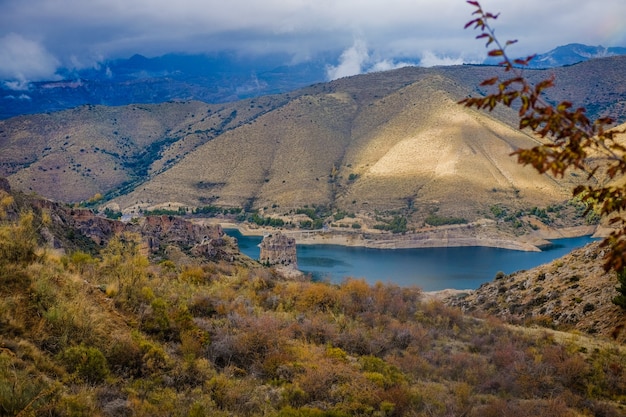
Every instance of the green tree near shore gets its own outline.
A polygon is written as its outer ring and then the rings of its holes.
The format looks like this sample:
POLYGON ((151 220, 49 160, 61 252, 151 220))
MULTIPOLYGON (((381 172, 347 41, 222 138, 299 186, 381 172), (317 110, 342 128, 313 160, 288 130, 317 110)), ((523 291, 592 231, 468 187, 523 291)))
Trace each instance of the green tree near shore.
POLYGON ((520 130, 528 129, 542 140, 543 144, 527 149, 519 149, 513 152, 520 164, 530 165, 540 173, 548 173, 561 178, 568 169, 580 170, 587 174, 587 184, 574 187, 573 195, 588 204, 588 210, 595 210, 616 228, 600 245, 609 249, 604 260, 605 271, 613 270, 622 275, 626 267, 626 185, 622 179, 626 171, 626 148, 623 143, 623 135, 626 131, 615 128, 616 121, 608 116, 592 120, 588 119, 585 108, 574 108, 573 103, 566 101, 553 105, 547 102, 542 93, 555 85, 554 77, 546 78, 533 86, 523 75, 523 70, 535 56, 529 56, 523 59, 510 59, 505 49, 518 41, 510 39, 503 44, 495 35, 491 22, 498 18, 497 14, 485 12, 478 1, 466 1, 474 8, 473 17, 464 27, 481 31, 475 38, 485 40, 489 56, 502 59, 499 64, 504 70, 505 75, 486 79, 480 85, 491 89, 489 94, 479 97, 469 97, 459 102, 465 106, 492 111, 498 104, 518 109, 520 130))

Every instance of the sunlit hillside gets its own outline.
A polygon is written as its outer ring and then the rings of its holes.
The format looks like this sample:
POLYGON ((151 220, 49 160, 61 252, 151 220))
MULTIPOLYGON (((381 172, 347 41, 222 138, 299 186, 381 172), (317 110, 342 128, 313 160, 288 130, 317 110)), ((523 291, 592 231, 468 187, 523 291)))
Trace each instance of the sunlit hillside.
POLYGON ((392 92, 369 97, 378 87, 356 84, 373 80, 367 78, 351 80, 319 87, 245 124, 199 146, 169 170, 155 176, 132 192, 113 201, 121 210, 147 208, 165 203, 194 207, 210 203, 234 207, 277 208, 272 212, 279 213, 309 205, 328 206, 349 211, 403 210, 410 205, 424 217, 436 209, 443 215, 478 219, 494 204, 506 204, 513 210, 535 206, 545 206, 569 199, 570 178, 557 181, 520 166, 509 154, 519 147, 536 145, 535 140, 488 115, 458 106, 455 102, 465 91, 452 81, 438 75, 424 77, 392 92), (362 87, 359 93, 351 93, 345 82, 351 88, 362 87))
MULTIPOLYGON (((517 165, 510 152, 520 146, 532 146, 537 140, 515 130, 516 112, 499 110, 489 115, 455 105, 461 98, 484 92, 474 87, 499 69, 487 65, 429 68, 407 68, 340 79, 287 93, 216 105, 194 102, 116 107, 86 106, 67 111, 0 120, 0 174, 7 177, 14 188, 34 192, 58 201, 89 201, 124 211, 173 206, 198 207, 209 205, 237 207, 253 210, 266 208, 277 216, 291 209, 314 205, 351 212, 401 212, 417 225, 434 212, 445 218, 462 218, 469 221, 484 217, 494 205, 506 205, 510 213, 560 203, 570 197, 568 189, 581 178, 570 176, 556 181, 517 165)), ((590 116, 611 115, 624 121, 623 57, 612 57, 548 71, 528 70, 530 81, 554 74, 556 87, 547 93, 550 101, 566 99, 588 108, 590 116)))

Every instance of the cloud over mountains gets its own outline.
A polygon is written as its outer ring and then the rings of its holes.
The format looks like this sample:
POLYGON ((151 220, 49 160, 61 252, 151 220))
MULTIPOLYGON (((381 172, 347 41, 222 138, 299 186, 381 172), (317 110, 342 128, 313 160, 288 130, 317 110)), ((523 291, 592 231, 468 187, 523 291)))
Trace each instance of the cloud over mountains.
MULTIPOLYGON (((317 0, 281 1, 232 0, 228 2, 213 0, 180 0, 175 2, 162 0, 54 0, 5 0, 0 3, 0 78, 20 83, 28 80, 53 79, 58 68, 87 68, 109 59, 126 58, 136 53, 151 57, 169 53, 209 53, 229 51, 246 56, 282 53, 290 63, 313 59, 317 54, 333 52, 340 62, 329 63, 329 78, 398 66, 403 62, 452 63, 481 60, 484 55, 483 44, 474 40, 474 34, 463 30, 463 24, 471 18, 472 8, 462 0, 364 0, 321 1, 317 0)), ((626 34, 617 17, 626 15, 626 3, 622 0, 599 0, 595 2, 566 2, 483 0, 484 9, 502 13, 497 26, 500 37, 520 39, 515 55, 546 51, 559 45, 575 42, 605 46, 626 45, 626 34)))

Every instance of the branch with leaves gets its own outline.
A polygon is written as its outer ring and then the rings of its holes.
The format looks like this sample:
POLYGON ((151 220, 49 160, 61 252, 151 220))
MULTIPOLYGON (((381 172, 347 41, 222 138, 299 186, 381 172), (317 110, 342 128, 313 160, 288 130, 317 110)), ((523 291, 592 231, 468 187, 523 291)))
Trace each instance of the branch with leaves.
POLYGON ((459 102, 465 106, 492 111, 498 104, 518 109, 520 130, 527 129, 544 140, 542 144, 529 149, 519 149, 513 152, 520 164, 533 166, 539 173, 550 173, 556 177, 562 177, 569 168, 585 171, 589 183, 592 178, 596 179, 600 169, 602 173, 602 181, 595 184, 580 185, 573 189, 573 194, 589 204, 589 210, 597 208, 600 214, 609 218, 609 223, 617 227, 601 244, 610 248, 605 259, 605 270, 622 271, 626 266, 626 220, 623 214, 626 209, 626 184, 622 178, 626 170, 626 148, 618 139, 625 131, 614 128, 615 120, 606 116, 592 121, 587 117, 585 108, 575 108, 571 102, 564 101, 554 105, 549 104, 543 96, 545 90, 554 87, 554 78, 547 78, 533 86, 523 75, 523 70, 535 56, 529 56, 523 59, 510 59, 505 49, 518 41, 510 40, 502 44, 496 36, 491 24, 499 15, 485 12, 477 1, 466 1, 475 8, 473 18, 464 27, 481 31, 475 38, 485 40, 489 56, 502 58, 499 64, 509 76, 501 78, 497 76, 484 81, 479 85, 493 89, 491 94, 480 97, 469 97, 459 102))

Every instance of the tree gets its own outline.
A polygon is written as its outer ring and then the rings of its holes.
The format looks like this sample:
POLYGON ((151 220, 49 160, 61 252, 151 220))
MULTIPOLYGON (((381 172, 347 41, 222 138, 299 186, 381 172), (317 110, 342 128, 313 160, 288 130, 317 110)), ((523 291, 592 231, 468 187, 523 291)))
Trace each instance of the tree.
POLYGON ((498 76, 483 81, 480 85, 493 89, 491 93, 482 97, 470 97, 459 102, 468 107, 491 110, 500 105, 517 109, 519 116, 519 128, 529 130, 542 139, 543 143, 530 149, 519 149, 513 152, 520 164, 533 166, 539 173, 550 173, 556 177, 562 177, 567 169, 576 169, 587 173, 587 184, 573 188, 573 195, 588 204, 588 211, 596 210, 616 228, 600 245, 609 248, 605 257, 605 271, 613 270, 621 274, 626 267, 626 219, 623 214, 626 209, 626 183, 619 181, 626 172, 626 147, 617 139, 626 132, 615 128, 615 120, 606 116, 592 121, 586 115, 585 108, 574 108, 572 103, 567 100, 552 106, 541 96, 545 90, 554 86, 554 78, 547 78, 532 86, 521 71, 535 56, 513 60, 506 54, 506 48, 518 41, 510 40, 502 44, 496 37, 491 24, 499 16, 484 11, 478 1, 466 1, 475 8, 472 18, 464 28, 472 27, 481 32, 476 38, 486 40, 486 47, 496 46, 487 53, 492 57, 499 57, 506 76, 502 79, 498 76))

